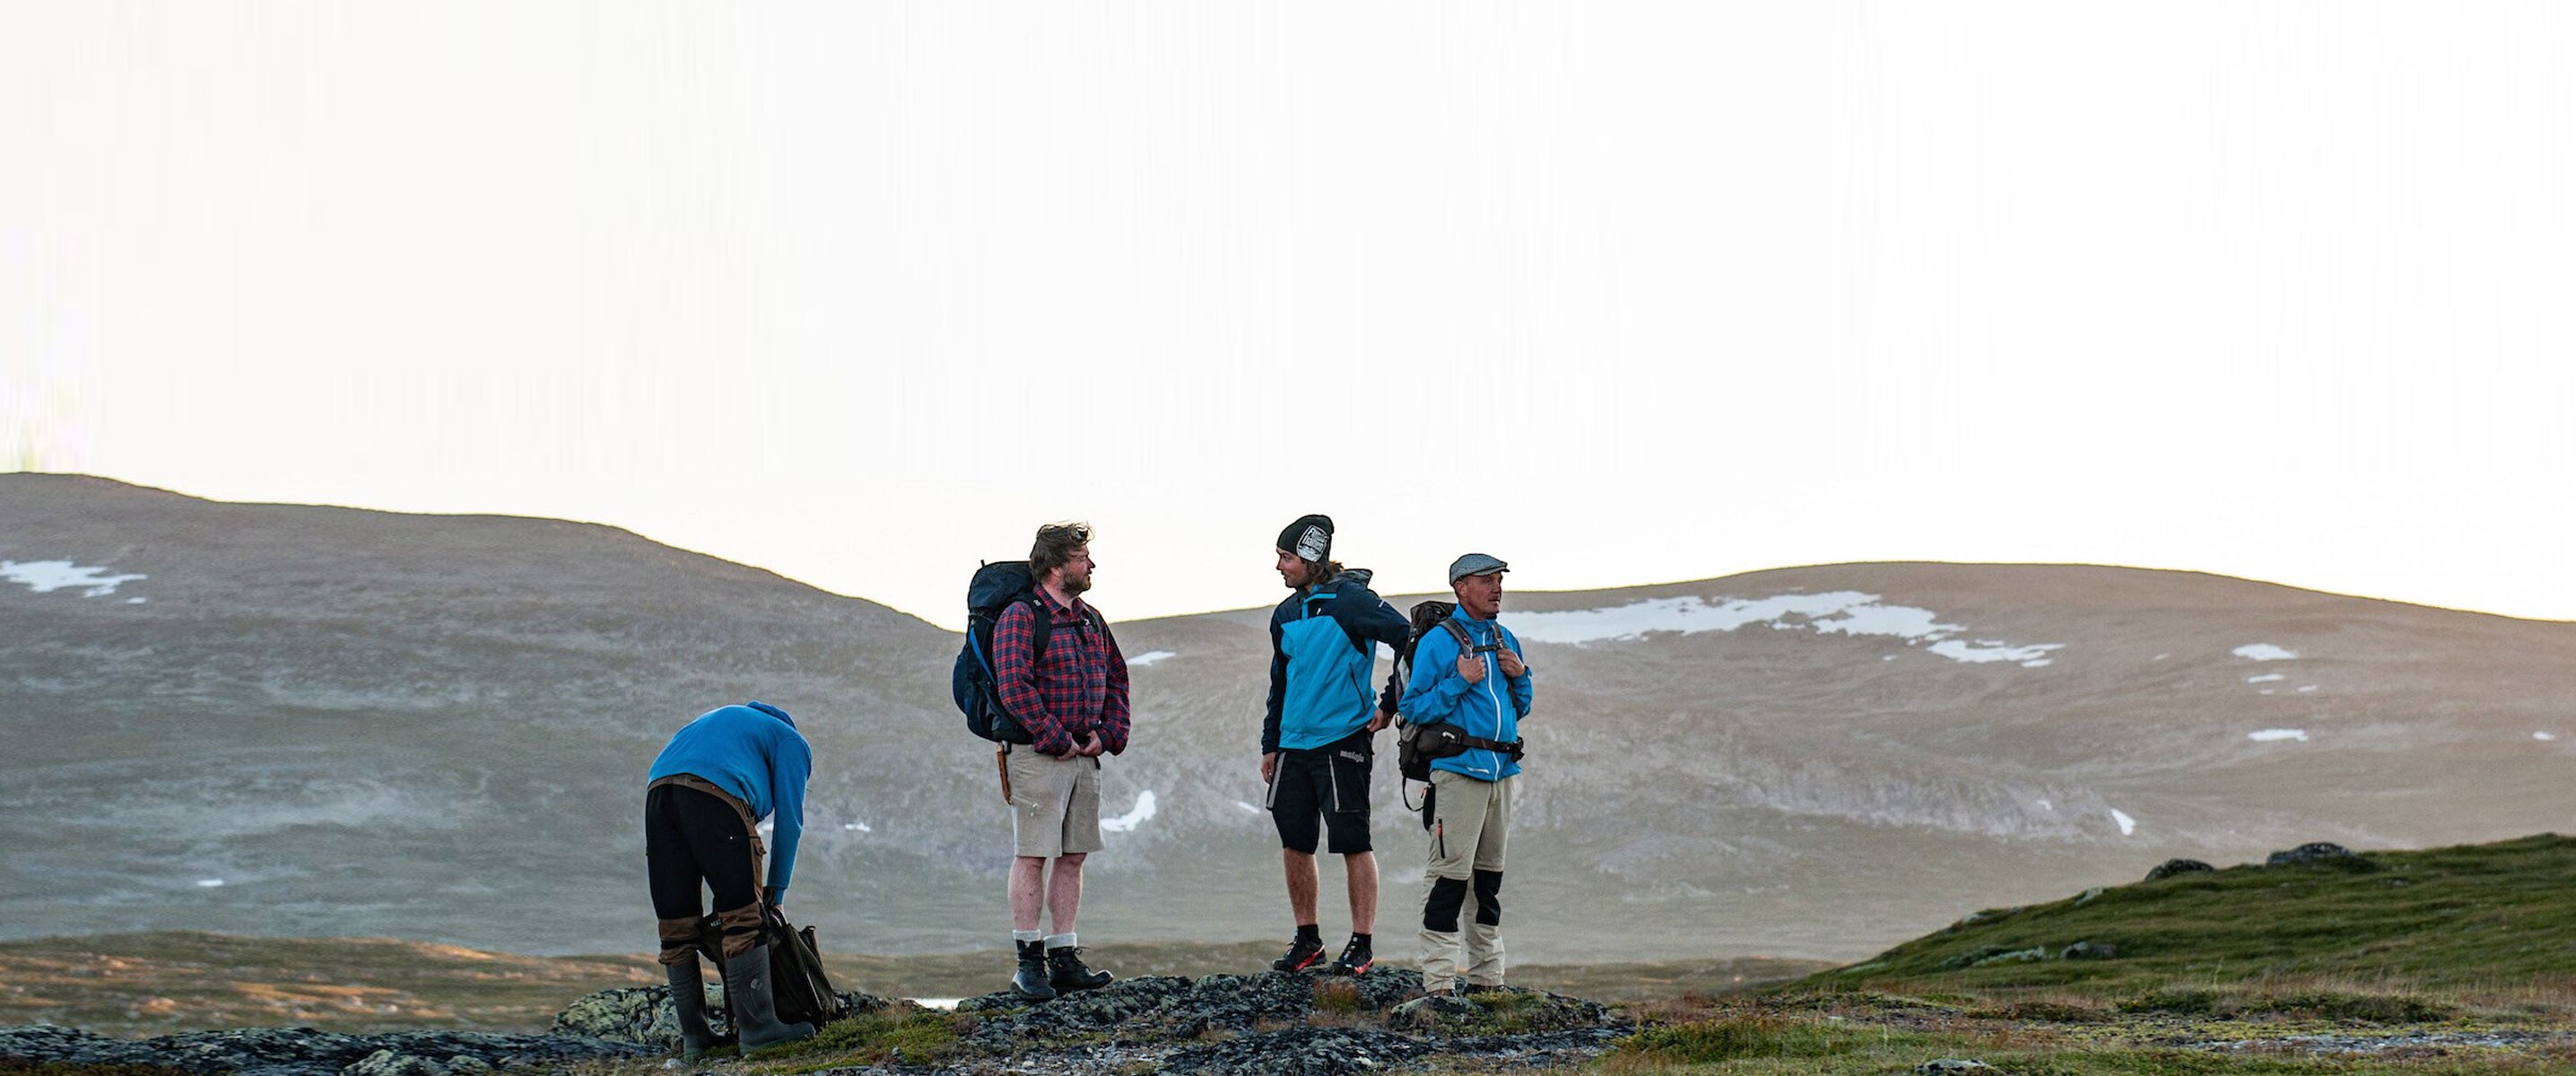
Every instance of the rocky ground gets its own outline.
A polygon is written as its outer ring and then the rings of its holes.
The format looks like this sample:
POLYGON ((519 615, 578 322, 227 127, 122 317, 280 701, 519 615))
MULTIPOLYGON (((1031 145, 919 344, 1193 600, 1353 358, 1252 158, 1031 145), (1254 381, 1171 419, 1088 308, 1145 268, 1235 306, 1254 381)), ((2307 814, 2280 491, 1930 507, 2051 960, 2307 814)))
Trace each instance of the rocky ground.
MULTIPOLYGON (((1002 992, 964 1000, 953 1014, 866 995, 844 994, 855 1016, 811 1041, 774 1050, 801 1072, 932 1071, 957 1074, 1182 1072, 1223 1076, 1282 1073, 1303 1076, 1372 1072, 1451 1057, 1510 1067, 1556 1067, 1588 1061, 1632 1029, 1625 1017, 1598 1003, 1515 986, 1471 997, 1422 998, 1418 972, 1386 969, 1358 978, 1283 974, 1139 977, 1036 1005, 1002 992)), ((581 998, 560 1015, 551 1034, 541 1036, 422 1032, 359 1037, 307 1029, 200 1032, 125 1041, 52 1026, 0 1029, 0 1057, 40 1067, 48 1063, 221 1076, 465 1076, 497 1070, 607 1062, 613 1072, 652 1068, 678 1041, 664 987, 606 989, 581 998)), ((715 1064, 763 1066, 770 1054, 744 1061, 720 1049, 715 1064)), ((723 1014, 721 987, 710 986, 710 1013, 723 1014)))

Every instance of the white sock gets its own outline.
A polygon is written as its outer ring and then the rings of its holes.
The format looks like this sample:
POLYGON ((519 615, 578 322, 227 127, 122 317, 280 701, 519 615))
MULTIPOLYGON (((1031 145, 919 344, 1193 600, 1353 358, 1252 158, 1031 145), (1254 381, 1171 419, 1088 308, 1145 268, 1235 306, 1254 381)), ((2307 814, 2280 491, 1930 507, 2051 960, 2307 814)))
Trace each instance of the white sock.
POLYGON ((1015 943, 1037 941, 1041 940, 1044 936, 1040 930, 1015 930, 1011 933, 1015 943))
POLYGON ((1077 944, 1077 935, 1071 932, 1060 934, 1045 936, 1045 948, 1050 950, 1073 947, 1077 944))

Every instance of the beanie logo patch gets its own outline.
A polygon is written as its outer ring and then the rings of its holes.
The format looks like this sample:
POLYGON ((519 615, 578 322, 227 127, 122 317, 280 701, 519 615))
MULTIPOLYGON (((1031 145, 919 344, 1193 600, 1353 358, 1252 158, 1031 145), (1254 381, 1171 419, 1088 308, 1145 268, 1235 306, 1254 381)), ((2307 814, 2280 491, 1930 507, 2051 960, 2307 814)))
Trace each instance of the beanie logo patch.
POLYGON ((1320 562, 1324 557, 1329 547, 1329 536, 1321 526, 1310 525, 1303 530, 1297 541, 1295 552, 1300 559, 1310 562, 1320 562))

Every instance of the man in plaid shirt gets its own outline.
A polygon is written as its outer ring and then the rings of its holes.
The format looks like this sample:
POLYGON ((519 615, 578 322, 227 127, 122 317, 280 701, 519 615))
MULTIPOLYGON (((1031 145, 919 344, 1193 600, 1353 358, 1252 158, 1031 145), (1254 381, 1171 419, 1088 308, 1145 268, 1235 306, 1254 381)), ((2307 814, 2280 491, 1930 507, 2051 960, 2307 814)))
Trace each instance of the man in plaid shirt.
POLYGON ((992 650, 997 684, 1004 708, 1035 738, 1030 745, 1008 745, 1003 759, 1013 806, 1015 853, 1008 888, 1018 966, 1012 989, 1035 1000, 1107 984, 1114 976, 1088 968, 1080 958, 1075 927, 1086 855, 1103 847, 1099 822, 1099 756, 1123 753, 1131 730, 1127 665, 1100 614, 1079 597, 1092 586, 1087 524, 1067 523, 1040 527, 1029 558, 1035 597, 1011 604, 995 622, 992 650), (1042 614, 1048 631, 1041 660, 1031 661, 1042 614), (1041 905, 1050 913, 1052 933, 1038 930, 1041 905))

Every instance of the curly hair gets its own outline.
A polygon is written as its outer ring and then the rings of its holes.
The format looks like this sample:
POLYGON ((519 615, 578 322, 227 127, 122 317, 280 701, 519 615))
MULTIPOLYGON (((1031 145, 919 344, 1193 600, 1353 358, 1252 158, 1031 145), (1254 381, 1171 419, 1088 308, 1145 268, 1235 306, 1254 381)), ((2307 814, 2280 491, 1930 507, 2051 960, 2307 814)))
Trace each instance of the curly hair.
POLYGON ((1070 562, 1075 551, 1087 546, 1093 532, 1089 524, 1082 522, 1060 522, 1043 525, 1038 530, 1028 559, 1031 575, 1041 582, 1052 572, 1070 562))

